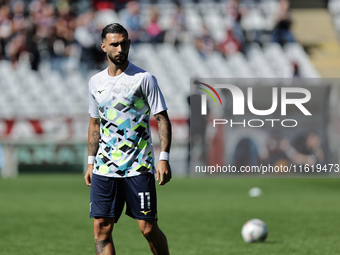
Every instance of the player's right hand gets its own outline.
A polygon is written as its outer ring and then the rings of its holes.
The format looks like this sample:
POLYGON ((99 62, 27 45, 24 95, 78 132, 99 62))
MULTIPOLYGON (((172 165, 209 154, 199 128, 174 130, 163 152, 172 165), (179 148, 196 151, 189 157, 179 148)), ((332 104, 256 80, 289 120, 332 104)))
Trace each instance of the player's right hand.
POLYGON ((87 185, 87 186, 91 186, 92 177, 93 171, 94 166, 91 164, 89 164, 86 172, 84 178, 87 185))

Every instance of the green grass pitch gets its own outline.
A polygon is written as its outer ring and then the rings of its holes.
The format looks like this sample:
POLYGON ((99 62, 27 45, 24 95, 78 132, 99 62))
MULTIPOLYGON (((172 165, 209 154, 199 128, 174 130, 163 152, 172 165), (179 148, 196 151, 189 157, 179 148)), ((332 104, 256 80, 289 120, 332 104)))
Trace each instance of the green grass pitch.
MULTIPOLYGON (((340 226, 340 179, 205 179, 173 178, 169 184, 158 188, 158 203, 159 225, 167 237, 172 255, 219 255, 244 254, 287 255, 340 254, 339 238, 340 226), (248 244, 243 241, 240 233, 243 223, 252 218, 259 218, 267 224, 269 231, 268 239, 263 243, 248 244), (248 196, 249 189, 256 186, 264 191, 261 197, 252 198, 248 196)), ((0 180, 0 254, 9 255, 61 255, 94 254, 92 221, 89 217, 89 188, 85 185, 82 175, 22 175, 17 179, 0 180)), ((139 230, 136 221, 123 214, 114 228, 114 238, 117 254, 151 254, 147 244, 139 230)))

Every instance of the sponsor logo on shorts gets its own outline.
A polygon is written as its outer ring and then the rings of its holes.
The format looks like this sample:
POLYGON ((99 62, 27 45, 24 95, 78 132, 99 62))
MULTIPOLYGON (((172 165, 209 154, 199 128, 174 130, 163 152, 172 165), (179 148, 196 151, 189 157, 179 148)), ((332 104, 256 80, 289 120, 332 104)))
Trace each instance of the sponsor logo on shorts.
POLYGON ((143 211, 145 210, 139 212, 144 213, 142 214, 147 215, 150 211, 151 213, 151 210, 147 211, 143 211))

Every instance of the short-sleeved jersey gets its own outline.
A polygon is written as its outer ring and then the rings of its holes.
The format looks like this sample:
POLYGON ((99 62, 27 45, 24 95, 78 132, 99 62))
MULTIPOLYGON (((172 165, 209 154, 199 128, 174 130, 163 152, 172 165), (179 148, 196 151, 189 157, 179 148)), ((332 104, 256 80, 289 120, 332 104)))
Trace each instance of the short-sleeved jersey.
POLYGON ((129 62, 129 64, 125 71, 119 75, 114 77, 109 76, 108 72, 108 68, 91 77, 89 81, 89 111, 91 118, 100 118, 100 135, 99 148, 95 159, 95 163, 93 173, 110 177, 130 177, 146 173, 155 173, 154 160, 149 121, 150 111, 153 115, 167 109, 164 99, 154 76, 129 62))

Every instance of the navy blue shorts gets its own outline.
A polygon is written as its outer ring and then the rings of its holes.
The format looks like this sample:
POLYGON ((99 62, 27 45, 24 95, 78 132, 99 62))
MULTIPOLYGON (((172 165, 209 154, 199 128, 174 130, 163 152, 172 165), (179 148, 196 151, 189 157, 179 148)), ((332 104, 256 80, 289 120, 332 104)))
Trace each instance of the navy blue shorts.
POLYGON ((155 178, 153 174, 138 175, 134 177, 120 178, 114 178, 93 174, 91 183, 90 200, 90 217, 100 218, 113 217, 115 218, 115 222, 117 222, 123 210, 124 205, 126 202, 126 214, 134 219, 149 220, 157 220, 157 208, 155 182, 155 178))

